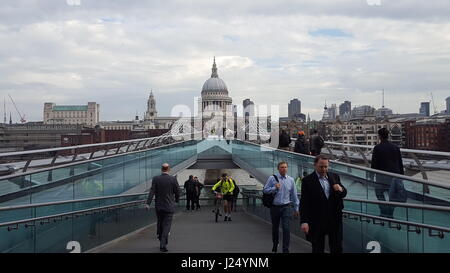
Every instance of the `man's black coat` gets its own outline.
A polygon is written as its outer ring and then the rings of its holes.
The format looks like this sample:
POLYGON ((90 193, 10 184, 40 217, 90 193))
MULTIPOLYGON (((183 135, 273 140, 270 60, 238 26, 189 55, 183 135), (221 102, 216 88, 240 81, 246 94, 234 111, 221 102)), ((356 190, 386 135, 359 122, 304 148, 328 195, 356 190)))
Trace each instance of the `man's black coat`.
POLYGON ((300 206, 300 223, 308 223, 309 227, 309 232, 307 238, 310 241, 328 232, 335 232, 338 238, 342 239, 342 220, 343 198, 346 196, 347 192, 346 188, 341 184, 339 176, 337 174, 329 173, 327 175, 330 186, 330 197, 327 199, 316 172, 315 171, 302 180, 300 206), (338 184, 343 188, 343 192, 334 191, 333 185, 338 184))

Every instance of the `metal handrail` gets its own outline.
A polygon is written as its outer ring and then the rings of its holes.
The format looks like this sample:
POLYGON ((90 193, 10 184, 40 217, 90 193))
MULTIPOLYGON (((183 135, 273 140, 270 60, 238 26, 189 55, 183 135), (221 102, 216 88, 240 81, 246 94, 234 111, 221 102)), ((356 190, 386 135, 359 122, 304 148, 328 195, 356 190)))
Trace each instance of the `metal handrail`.
POLYGON ((349 198, 345 198, 342 200, 352 202, 366 203, 373 204, 385 205, 389 205, 397 207, 411 208, 414 209, 422 209, 435 211, 439 211, 450 212, 450 207, 444 206, 440 206, 421 204, 413 204, 409 203, 393 202, 388 201, 370 200, 359 199, 349 198))
MULTIPOLYGON (((433 155, 441 156, 450 157, 450 153, 448 152, 433 151, 419 150, 412 149, 400 148, 400 151, 405 153, 409 153, 411 152, 416 154, 433 155)), ((334 145, 339 146, 343 146, 359 148, 373 149, 374 147, 375 146, 365 145, 350 144, 335 142, 331 142, 325 141, 326 144, 334 145)))
POLYGON ((47 206, 66 204, 82 202, 94 201, 108 199, 127 197, 139 196, 144 195, 148 195, 148 192, 144 193, 128 194, 116 195, 106 196, 89 198, 79 199, 60 201, 50 202, 40 203, 21 205, 0 207, 0 211, 5 211, 19 209, 33 208, 47 206))
MULTIPOLYGON (((116 198, 129 197, 145 195, 149 195, 149 191, 148 191, 140 193, 124 194, 106 196, 96 197, 77 199, 50 202, 38 203, 21 205, 11 206, 0 207, 0 211, 4 211, 18 209, 23 209, 30 208, 47 206, 65 204, 82 202, 93 201, 108 199, 116 198)), ((180 186, 180 189, 183 189, 183 186, 180 186)))
MULTIPOLYGON (((411 153, 429 155, 433 155, 450 157, 450 153, 448 152, 433 151, 419 150, 412 149, 400 148, 401 152, 407 153, 411 153)), ((350 147, 358 148, 373 149, 374 146, 366 145, 350 144, 335 142, 329 141, 325 141, 326 144, 335 145, 345 146, 350 147)), ((271 135, 256 134, 254 133, 248 133, 248 135, 255 135, 259 136, 270 137, 271 135)), ((295 141, 298 138, 290 138, 295 141)))
MULTIPOLYGON (((94 211, 104 210, 106 209, 117 208, 134 205, 138 205, 146 203, 146 200, 139 200, 137 201, 133 201, 116 204, 105 206, 92 208, 88 209, 73 211, 65 213, 49 215, 45 216, 12 221, 8 222, 0 223, 0 227, 9 226, 17 226, 17 225, 36 221, 40 221, 55 218, 60 218, 71 215, 81 214, 88 213, 94 211)), ((71 201, 94 200, 98 200, 103 199, 108 197, 102 198, 93 198, 74 200, 69 200, 71 201)), ((61 202, 55 202, 38 204, 40 205, 53 204, 58 204, 69 203, 71 202, 61 202)), ((117 197, 131 196, 138 195, 149 194, 147 193, 140 194, 131 194, 116 196, 117 197)), ((201 198, 198 200, 215 200, 215 198, 201 198)), ((180 198, 180 201, 187 199, 180 198)), ((242 199, 241 197, 237 199, 242 199)), ((20 206, 15 207, 19 208, 20 206)))
MULTIPOLYGON (((399 174, 387 172, 362 166, 345 163, 344 162, 332 161, 333 164, 342 165, 346 167, 354 168, 373 173, 388 176, 394 177, 427 185, 438 187, 450 190, 450 184, 436 181, 424 180, 419 178, 411 177, 399 174)), ((269 146, 265 146, 242 140, 238 140, 244 143, 249 144, 256 146, 262 147, 276 151, 292 154, 292 155, 305 157, 314 158, 314 156, 296 153, 291 151, 283 150, 275 148, 269 146)))
MULTIPOLYGON (((428 180, 427 168, 434 169, 442 169, 438 167, 436 168, 430 166, 424 167, 423 163, 418 157, 418 155, 437 156, 446 158, 450 158, 450 153, 446 152, 434 151, 420 150, 400 148, 400 152, 408 155, 408 159, 412 159, 415 163, 421 174, 424 180, 428 180)), ((363 152, 363 149, 368 150, 369 155, 375 146, 365 145, 349 144, 338 142, 327 141, 324 143, 328 145, 325 146, 331 156, 331 160, 338 154, 334 154, 333 151, 330 147, 335 147, 341 150, 347 162, 350 163, 351 159, 347 153, 344 148, 348 147, 356 149, 356 152, 361 156, 364 161, 364 163, 368 168, 370 165, 369 160, 365 152, 363 152)), ((257 135, 257 140, 259 140, 261 135, 257 134, 252 134, 248 133, 249 136, 253 135, 257 135)), ((297 138, 290 138, 296 142, 297 138)), ((415 167, 412 163, 409 167, 415 167)), ((354 159, 361 159, 357 158, 351 157, 354 159)), ((263 136, 268 136, 267 134, 263 136)))
MULTIPOLYGON (((106 196, 90 198, 60 201, 50 202, 40 203, 21 205, 0 207, 0 211, 6 211, 20 209, 35 208, 40 207, 57 205, 75 203, 81 202, 96 201, 107 199, 109 199, 127 197, 141 196, 143 195, 148 196, 150 192, 143 192, 145 193, 128 194, 118 195, 106 196)), ((215 198, 201 198, 198 200, 215 200, 215 198)), ((179 199, 181 200, 185 200, 187 199, 181 198, 179 199)), ((237 198, 240 199, 242 198, 237 198)))
MULTIPOLYGON (((450 153, 448 152, 433 151, 423 150, 410 149, 404 148, 400 148, 400 151, 406 153, 411 153, 429 155, 434 155, 441 156, 450 157, 450 153)), ((350 144, 337 142, 325 141, 325 144, 340 146, 354 147, 355 148, 373 149, 375 145, 374 146, 368 145, 350 144)), ((271 135, 254 134, 250 133, 248 135, 269 136, 271 135)), ((296 138, 291 138, 291 140, 295 141, 298 139, 296 138)))
POLYGON ((375 169, 370 168, 362 166, 355 165, 347 163, 334 161, 333 163, 336 164, 358 169, 370 172, 377 174, 399 178, 403 180, 411 181, 419 183, 425 185, 433 186, 450 190, 450 183, 443 183, 445 182, 426 180, 422 179, 408 176, 395 173, 392 173, 375 169))
MULTIPOLYGON (((354 202, 366 203, 384 205, 389 205, 397 207, 401 207, 417 209, 422 209, 434 211, 439 211, 450 212, 450 207, 444 206, 427 205, 415 204, 396 202, 384 201, 370 200, 347 198, 342 199, 345 201, 354 202)), ((247 193, 243 192, 242 195, 252 196, 257 198, 261 200, 262 196, 257 194, 251 193, 247 193)), ((300 194, 297 195, 300 196, 300 194)))
MULTIPOLYGON (((57 151, 71 150, 76 149, 95 147, 110 145, 129 143, 133 143, 141 141, 156 139, 162 137, 169 137, 173 136, 171 135, 165 136, 161 135, 156 137, 137 139, 127 140, 121 141, 107 142, 103 143, 87 144, 75 146, 61 147, 56 148, 44 149, 26 151, 14 152, 4 153, 0 153, 0 157, 16 156, 20 155, 24 155, 41 153, 45 153, 57 151)), ((179 135, 173 135, 179 137, 184 136, 189 136, 193 134, 181 134, 179 135)))
POLYGON ((134 201, 122 203, 111 205, 93 208, 87 209, 68 212, 67 213, 55 214, 46 216, 31 218, 20 220, 13 221, 9 222, 0 223, 0 227, 17 225, 25 223, 43 220, 54 218, 60 218, 62 217, 71 215, 87 213, 93 211, 104 210, 110 208, 115 208, 132 205, 137 205, 143 203, 145 203, 145 200, 141 200, 139 201, 134 201))
POLYGON ((412 226, 417 227, 444 232, 450 233, 450 228, 438 226, 430 225, 414 222, 410 222, 402 220, 392 219, 394 218, 388 218, 361 213, 354 212, 343 210, 343 213, 357 216, 361 217, 370 218, 375 220, 379 220, 408 226, 412 226))
MULTIPOLYGON (((345 214, 349 214, 367 218, 389 222, 410 226, 425 228, 432 230, 440 231, 450 233, 450 228, 438 226, 430 225, 414 222, 410 222, 402 220, 399 220, 391 218, 387 218, 373 215, 343 210, 342 212, 345 214)), ((261 195, 254 194, 243 193, 241 194, 248 196, 252 196, 261 199, 261 195)), ((403 203, 389 202, 385 202, 387 205, 387 203, 396 204, 401 204, 405 205, 403 203)), ((438 207, 436 206, 429 206, 432 207, 438 207)))
POLYGON ((158 149, 175 145, 178 145, 192 140, 185 140, 187 141, 178 142, 164 145, 160 146, 152 147, 142 150, 136 151, 132 151, 127 153, 117 154, 113 154, 97 158, 88 159, 80 161, 68 163, 66 164, 52 167, 37 169, 32 171, 28 171, 24 173, 16 173, 9 175, 4 176, 0 176, 0 180, 6 180, 17 177, 27 175, 31 175, 37 173, 54 170, 54 169, 65 168, 77 165, 93 162, 100 160, 108 159, 116 157, 138 153, 140 153, 152 150, 158 149))

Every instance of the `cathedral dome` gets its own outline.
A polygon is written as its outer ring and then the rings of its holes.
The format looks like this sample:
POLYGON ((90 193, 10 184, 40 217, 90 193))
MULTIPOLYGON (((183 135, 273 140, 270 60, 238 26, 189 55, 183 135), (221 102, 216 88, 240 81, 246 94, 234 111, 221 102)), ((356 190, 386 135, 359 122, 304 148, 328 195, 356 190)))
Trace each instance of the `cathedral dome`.
POLYGON ((208 93, 216 93, 214 94, 209 94, 212 95, 222 95, 227 96, 228 94, 228 90, 226 85, 224 81, 218 77, 217 69, 215 59, 214 60, 211 77, 205 82, 202 88, 202 95, 208 95, 208 93))
POLYGON ((211 78, 207 80, 204 84, 202 89, 202 93, 209 92, 224 92, 228 93, 227 87, 224 81, 221 79, 217 77, 218 78, 211 78))

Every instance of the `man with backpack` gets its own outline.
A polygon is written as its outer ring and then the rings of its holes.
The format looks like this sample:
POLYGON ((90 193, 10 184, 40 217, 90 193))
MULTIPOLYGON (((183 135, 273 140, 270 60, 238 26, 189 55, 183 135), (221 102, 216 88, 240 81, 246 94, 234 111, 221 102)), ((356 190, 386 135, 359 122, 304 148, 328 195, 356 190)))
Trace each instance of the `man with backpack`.
POLYGON ((264 187, 263 192, 265 194, 273 194, 273 202, 270 207, 270 211, 272 224, 272 239, 273 245, 272 252, 277 252, 279 240, 279 225, 281 220, 283 235, 283 253, 289 253, 290 229, 290 225, 291 207, 294 206, 294 215, 299 217, 299 200, 297 194, 295 183, 293 178, 287 175, 288 169, 288 162, 280 162, 278 165, 279 174, 275 174, 269 177, 264 187))
POLYGON ((324 144, 324 140, 318 133, 318 131, 314 129, 313 132, 313 134, 310 139, 310 143, 311 149, 310 147, 311 153, 311 155, 316 156, 321 154, 321 149, 323 148, 324 144))
POLYGON ((231 221, 231 203, 233 199, 233 192, 235 187, 233 181, 230 177, 229 178, 225 172, 223 175, 222 173, 222 178, 213 186, 212 190, 215 191, 220 187, 220 192, 223 196, 224 204, 224 212, 225 214, 224 221, 231 221))
POLYGON ((295 143, 295 147, 294 152, 298 153, 303 154, 309 155, 310 154, 308 146, 306 142, 305 135, 304 131, 299 131, 298 134, 297 139, 295 143))

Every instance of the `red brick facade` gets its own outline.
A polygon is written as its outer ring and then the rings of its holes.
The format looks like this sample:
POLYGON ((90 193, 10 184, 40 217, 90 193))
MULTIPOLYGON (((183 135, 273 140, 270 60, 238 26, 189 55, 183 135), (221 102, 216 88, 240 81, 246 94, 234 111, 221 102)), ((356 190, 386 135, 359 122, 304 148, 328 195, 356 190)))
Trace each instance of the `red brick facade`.
POLYGON ((415 121, 405 123, 405 128, 407 139, 407 148, 411 149, 426 150, 441 151, 450 152, 450 119, 446 119, 445 122, 416 123, 415 121))

